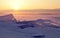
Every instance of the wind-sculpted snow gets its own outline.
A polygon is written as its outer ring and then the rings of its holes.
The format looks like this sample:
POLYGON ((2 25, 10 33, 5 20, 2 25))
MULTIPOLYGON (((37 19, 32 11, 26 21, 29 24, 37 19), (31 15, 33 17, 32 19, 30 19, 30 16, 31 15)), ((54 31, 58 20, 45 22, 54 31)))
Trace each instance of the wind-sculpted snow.
MULTIPOLYGON (((22 22, 17 22, 17 24, 19 24, 20 26, 17 27, 20 28, 21 30, 19 31, 23 33, 27 33, 27 34, 30 34, 31 36, 39 36, 39 35, 42 35, 43 36, 44 35, 45 36, 44 38, 60 38, 60 21, 57 21, 58 19, 54 17, 50 19, 38 19, 38 20, 33 20, 33 21, 22 21, 22 22), (31 26, 35 26, 33 28, 31 26), (23 27, 24 29, 21 29, 23 27), (24 26, 25 25, 25 27, 24 26), (21 27, 21 26, 23 26, 21 27), (33 25, 32 25, 33 24, 33 25), (28 25, 28 26, 27 25, 28 25)), ((43 38, 43 37, 42 38, 43 38)))
POLYGON ((9 22, 16 21, 16 20, 12 14, 7 14, 9 15, 0 16, 0 22, 9 22))
POLYGON ((35 27, 33 26, 38 27, 38 26, 41 27, 49 27, 56 28, 60 28, 60 22, 58 21, 57 23, 58 18, 57 20, 55 19, 50 20, 49 18, 49 20, 45 19, 37 19, 39 20, 29 21, 18 22, 16 23, 22 25, 18 27, 22 28, 33 27, 31 26, 35 27))
MULTIPOLYGON (((50 18, 48 19, 39 19, 31 21, 27 21, 15 22, 12 21, 8 23, 9 22, 0 22, 0 38, 33 38, 37 37, 44 38, 60 38, 60 18, 56 17, 58 18, 54 17, 51 17, 51 20, 50 18), (23 30, 22 28, 23 26, 23 30)), ((15 19, 15 21, 16 21, 16 20, 15 19)))
POLYGON ((37 36, 41 35, 44 36, 42 35, 46 36, 43 38, 60 38, 60 29, 58 28, 46 28, 48 27, 44 28, 40 27, 35 27, 31 28, 31 27, 23 29, 21 29, 17 26, 19 26, 19 24, 11 23, 13 24, 9 23, 11 24, 3 23, 0 22, 0 38, 35 38, 32 36, 37 36))

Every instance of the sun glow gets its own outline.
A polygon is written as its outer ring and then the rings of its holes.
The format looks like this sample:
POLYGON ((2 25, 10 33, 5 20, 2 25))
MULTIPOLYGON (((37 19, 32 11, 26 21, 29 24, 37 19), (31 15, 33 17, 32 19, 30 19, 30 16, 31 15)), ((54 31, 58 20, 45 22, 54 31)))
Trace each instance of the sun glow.
POLYGON ((10 0, 9 3, 12 9, 14 10, 18 10, 22 8, 24 4, 24 1, 20 0, 10 0))
POLYGON ((20 6, 16 5, 15 4, 12 8, 15 10, 19 10, 20 6))

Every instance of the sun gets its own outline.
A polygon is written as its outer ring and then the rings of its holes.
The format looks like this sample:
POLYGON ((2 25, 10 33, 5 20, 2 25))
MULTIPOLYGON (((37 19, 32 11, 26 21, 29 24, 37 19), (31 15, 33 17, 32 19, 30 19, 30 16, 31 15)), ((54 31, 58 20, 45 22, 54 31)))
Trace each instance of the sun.
POLYGON ((24 1, 20 0, 10 0, 9 3, 10 7, 14 10, 18 10, 22 8, 24 4, 24 1))
POLYGON ((19 10, 20 6, 18 5, 14 5, 12 8, 15 10, 19 10))

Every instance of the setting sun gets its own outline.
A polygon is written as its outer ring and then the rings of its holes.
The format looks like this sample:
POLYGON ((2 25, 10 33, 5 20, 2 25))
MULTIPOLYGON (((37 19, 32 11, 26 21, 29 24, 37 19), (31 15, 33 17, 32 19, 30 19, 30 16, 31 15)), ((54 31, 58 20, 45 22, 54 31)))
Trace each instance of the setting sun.
POLYGON ((14 10, 18 10, 22 8, 24 4, 24 1, 20 0, 10 0, 9 3, 10 7, 14 10))
POLYGON ((14 10, 19 10, 20 6, 16 5, 15 5, 11 8, 14 10))
POLYGON ((39 9, 56 9, 60 8, 60 0, 0 0, 0 10, 13 10, 11 9, 16 10, 26 10, 39 9))

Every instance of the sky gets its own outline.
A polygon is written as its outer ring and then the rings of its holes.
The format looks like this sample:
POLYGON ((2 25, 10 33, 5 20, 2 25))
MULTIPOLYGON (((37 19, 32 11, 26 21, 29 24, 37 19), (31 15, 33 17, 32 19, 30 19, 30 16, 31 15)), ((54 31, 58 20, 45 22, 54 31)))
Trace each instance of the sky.
POLYGON ((16 10, 24 10, 37 9, 56 9, 60 8, 60 0, 0 0, 0 10, 13 10, 11 9, 16 10))

